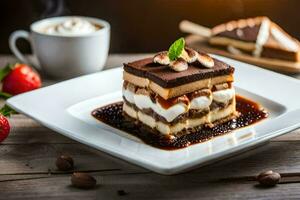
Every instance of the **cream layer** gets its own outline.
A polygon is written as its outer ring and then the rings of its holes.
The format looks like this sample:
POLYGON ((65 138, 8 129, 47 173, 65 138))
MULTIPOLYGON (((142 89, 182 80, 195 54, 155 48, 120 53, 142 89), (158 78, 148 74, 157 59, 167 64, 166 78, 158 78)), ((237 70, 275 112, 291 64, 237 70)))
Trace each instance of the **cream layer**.
POLYGON ((219 102, 226 104, 234 97, 235 93, 234 88, 231 88, 212 92, 212 96, 200 96, 194 98, 187 104, 181 102, 177 103, 166 109, 161 106, 159 102, 153 102, 149 96, 141 94, 137 94, 133 92, 128 89, 123 88, 123 95, 126 100, 131 103, 137 106, 140 110, 147 109, 151 108, 155 113, 165 118, 168 122, 172 122, 175 119, 182 114, 186 113, 190 109, 202 110, 208 108, 211 104, 213 100, 219 102))
POLYGON ((200 118, 188 118, 187 120, 179 122, 174 125, 172 125, 166 124, 160 121, 155 120, 152 116, 146 114, 140 111, 135 110, 124 102, 123 109, 124 112, 131 117, 154 129, 158 130, 161 133, 165 135, 173 135, 185 129, 197 127, 206 124, 211 124, 217 121, 227 117, 236 113, 235 106, 236 106, 235 101, 234 99, 233 101, 230 105, 225 108, 218 110, 218 109, 210 112, 206 115, 200 118))

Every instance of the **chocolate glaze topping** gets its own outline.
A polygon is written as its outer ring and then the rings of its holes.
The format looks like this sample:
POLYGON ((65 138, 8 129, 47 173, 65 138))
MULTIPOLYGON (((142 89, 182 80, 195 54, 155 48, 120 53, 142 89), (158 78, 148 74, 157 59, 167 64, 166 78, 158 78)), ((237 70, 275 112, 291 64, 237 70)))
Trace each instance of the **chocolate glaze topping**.
POLYGON ((175 72, 167 66, 153 63, 153 57, 144 59, 129 63, 124 65, 124 70, 129 73, 137 76, 147 78, 152 81, 164 88, 170 88, 182 85, 200 80, 214 77, 219 76, 233 74, 235 68, 221 61, 214 59, 214 67, 210 68, 203 67, 200 63, 196 63, 190 64, 187 70, 179 72, 175 72))
POLYGON ((252 27, 247 26, 242 28, 236 28, 230 31, 226 30, 215 35, 218 36, 225 37, 229 38, 243 41, 248 42, 253 42, 255 43, 257 38, 260 27, 260 25, 256 25, 252 27))
POLYGON ((220 36, 238 40, 248 42, 256 42, 257 38, 261 25, 264 20, 269 20, 267 17, 263 16, 258 16, 260 17, 249 18, 230 21, 226 23, 221 24, 214 27, 212 29, 213 36, 220 36))

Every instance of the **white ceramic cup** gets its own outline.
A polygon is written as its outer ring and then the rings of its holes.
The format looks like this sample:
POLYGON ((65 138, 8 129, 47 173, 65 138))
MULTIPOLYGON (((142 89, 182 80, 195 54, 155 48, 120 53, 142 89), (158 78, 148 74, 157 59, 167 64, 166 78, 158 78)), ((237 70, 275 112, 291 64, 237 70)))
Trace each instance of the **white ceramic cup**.
POLYGON ((67 16, 65 17, 57 17, 44 19, 33 23, 30 27, 30 32, 22 30, 17 30, 10 35, 9 42, 10 49, 19 60, 23 63, 36 66, 46 73, 48 75, 58 78, 68 78, 99 71, 103 68, 106 61, 109 49, 110 37, 110 25, 106 21, 94 18, 77 16, 67 16), (92 33, 73 36, 63 35, 55 35, 43 33, 43 28, 64 21, 72 17, 80 18, 86 20, 94 24, 101 26, 101 28, 92 33), (39 63, 31 63, 19 50, 16 45, 16 41, 20 38, 23 38, 29 41, 32 47, 34 55, 39 63))

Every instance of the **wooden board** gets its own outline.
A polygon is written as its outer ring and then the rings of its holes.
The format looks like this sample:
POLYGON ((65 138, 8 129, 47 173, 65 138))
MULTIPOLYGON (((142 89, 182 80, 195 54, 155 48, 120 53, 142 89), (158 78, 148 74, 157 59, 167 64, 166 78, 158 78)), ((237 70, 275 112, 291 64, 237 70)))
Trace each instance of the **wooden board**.
POLYGON ((186 44, 191 47, 195 49, 196 49, 223 56, 231 58, 252 64, 268 69, 282 73, 289 74, 300 73, 300 63, 286 61, 268 58, 257 58, 250 55, 244 54, 232 54, 227 51, 221 49, 215 48, 207 44, 207 40, 203 37, 196 35, 190 35, 186 37, 186 44))

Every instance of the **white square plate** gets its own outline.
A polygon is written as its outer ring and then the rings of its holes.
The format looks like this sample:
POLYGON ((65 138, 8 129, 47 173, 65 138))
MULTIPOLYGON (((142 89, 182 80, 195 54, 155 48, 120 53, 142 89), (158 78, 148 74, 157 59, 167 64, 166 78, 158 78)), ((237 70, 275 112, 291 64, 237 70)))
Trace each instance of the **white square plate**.
POLYGON ((235 86, 238 93, 259 103, 269 111, 270 115, 268 118, 254 125, 234 131, 231 133, 217 137, 207 142, 196 144, 186 148, 170 151, 159 149, 145 144, 138 139, 128 134, 105 125, 91 117, 91 111, 97 107, 121 100, 122 74, 122 69, 118 68, 80 77, 10 98, 7 102, 9 106, 22 113, 38 121, 45 126, 75 140, 125 160, 161 174, 176 174, 207 163, 239 152, 300 127, 300 81, 286 76, 282 75, 247 64, 219 56, 214 56, 236 67, 235 77, 235 86))

